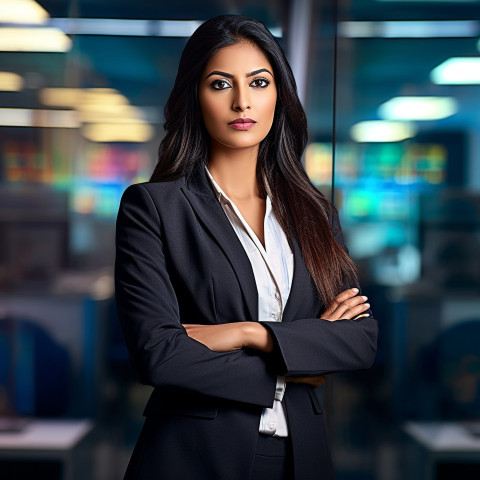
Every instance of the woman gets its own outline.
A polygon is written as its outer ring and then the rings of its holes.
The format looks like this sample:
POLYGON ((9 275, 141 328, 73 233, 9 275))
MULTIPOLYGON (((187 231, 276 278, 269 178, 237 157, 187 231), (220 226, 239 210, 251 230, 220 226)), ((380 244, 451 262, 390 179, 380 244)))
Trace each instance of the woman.
POLYGON ((377 328, 365 297, 359 295, 354 265, 346 253, 336 210, 310 183, 300 161, 307 139, 305 115, 298 98, 292 72, 278 44, 261 22, 242 16, 221 16, 205 22, 190 38, 182 55, 175 84, 165 109, 165 137, 159 149, 159 160, 150 182, 129 187, 122 198, 117 224, 116 293, 120 318, 132 362, 143 382, 155 388, 144 412, 146 420, 126 473, 126 479, 334 479, 326 439, 322 411, 314 389, 325 381, 325 373, 369 368, 375 355, 377 328))

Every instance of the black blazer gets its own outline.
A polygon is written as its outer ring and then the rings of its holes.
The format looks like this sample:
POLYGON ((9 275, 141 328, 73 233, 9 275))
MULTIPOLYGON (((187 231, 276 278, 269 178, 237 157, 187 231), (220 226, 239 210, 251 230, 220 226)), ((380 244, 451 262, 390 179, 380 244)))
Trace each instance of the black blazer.
MULTIPOLYGON (((294 276, 282 323, 265 322, 276 342, 275 353, 268 355, 248 349, 224 353, 213 352, 187 335, 181 323, 215 324, 227 322, 258 321, 258 295, 250 262, 203 171, 188 181, 184 178, 169 182, 139 184, 128 187, 122 199, 117 221, 117 246, 115 275, 118 312, 132 362, 142 382, 155 387, 144 413, 147 418, 125 476, 129 479, 166 479, 245 480, 249 478, 254 457, 260 417, 263 407, 272 407, 277 375, 317 375, 368 368, 372 364, 376 350, 377 324, 372 316, 354 320, 327 321, 319 319, 323 306, 303 261, 298 244, 294 241, 294 276)), ((314 389, 306 385, 288 383, 284 400, 293 450, 296 479, 334 479, 325 431, 322 410, 314 389)), ((343 247, 343 238, 336 213, 330 221, 336 239, 343 247)))

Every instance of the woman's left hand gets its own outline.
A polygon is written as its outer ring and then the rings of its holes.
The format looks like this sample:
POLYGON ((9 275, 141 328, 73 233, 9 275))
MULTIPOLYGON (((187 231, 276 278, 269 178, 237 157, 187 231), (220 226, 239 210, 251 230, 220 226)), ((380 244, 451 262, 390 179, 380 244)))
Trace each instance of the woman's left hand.
POLYGON ((370 308, 370 304, 366 302, 368 297, 358 295, 359 291, 356 287, 342 292, 337 296, 332 304, 321 316, 320 318, 332 322, 342 319, 351 319, 356 320, 360 318, 370 316, 366 313, 362 313, 370 308))
POLYGON ((259 323, 255 322, 238 322, 213 325, 183 324, 188 336, 208 347, 211 351, 224 352, 238 350, 244 347, 248 347, 270 353, 273 349, 273 340, 268 330, 259 323))

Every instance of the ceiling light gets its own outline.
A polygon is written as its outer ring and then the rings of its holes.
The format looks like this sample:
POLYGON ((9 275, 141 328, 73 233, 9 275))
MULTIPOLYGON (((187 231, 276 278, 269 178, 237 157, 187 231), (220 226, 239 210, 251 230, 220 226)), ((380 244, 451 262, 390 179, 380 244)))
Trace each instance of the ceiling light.
POLYGON ((450 97, 416 96, 403 96, 399 97, 395 97, 379 106, 378 112, 381 117, 388 120, 416 120, 420 121, 427 120, 436 120, 446 118, 454 114, 458 111, 458 105, 456 100, 450 97))
POLYGON ((64 107, 75 107, 84 109, 93 108, 97 106, 125 106, 129 104, 128 99, 117 90, 109 88, 89 88, 85 89, 77 88, 46 88, 41 90, 40 95, 40 99, 43 104, 51 106, 64 107))
POLYGON ((65 52, 70 50, 72 43, 69 37, 60 30, 56 28, 14 27, 2 27, 0 30, 0 51, 49 52, 65 52))
POLYGON ((161 123, 157 109, 153 108, 133 106, 131 105, 111 105, 97 105, 92 106, 77 108, 79 119, 82 123, 145 123, 156 124, 161 123))
POLYGON ((0 23, 40 24, 44 23, 49 17, 48 13, 36 2, 32 0, 2 0, 0 3, 0 23))
POLYGON ((152 139, 154 135, 154 130, 151 125, 144 123, 137 123, 133 124, 89 124, 82 127, 81 132, 84 137, 94 142, 132 142, 141 143, 146 142, 152 139))
POLYGON ((97 106, 102 107, 95 110, 88 110, 82 109, 78 110, 79 120, 83 123, 130 123, 145 122, 145 116, 140 108, 131 106, 97 106))
POLYGON ((347 21, 339 23, 339 34, 344 37, 349 38, 449 38, 453 37, 458 38, 462 38, 477 37, 480 33, 480 22, 473 20, 446 20, 418 21, 347 21))
POLYGON ((203 22, 195 20, 151 20, 129 19, 87 18, 55 18, 50 20, 49 25, 57 27, 61 29, 66 33, 81 35, 104 35, 127 36, 150 36, 173 37, 190 37, 193 33, 203 22))
POLYGON ((0 72, 0 91, 20 91, 23 87, 23 78, 19 75, 15 73, 11 72, 0 72))
POLYGON ((445 61, 432 70, 430 76, 433 83, 441 85, 457 85, 480 84, 480 57, 453 57, 445 61))
POLYGON ((76 88, 45 88, 40 91, 40 100, 44 105, 60 107, 72 107, 78 104, 81 96, 82 89, 76 88))
POLYGON ((417 130, 410 123, 387 121, 376 121, 366 121, 357 123, 351 128, 350 133, 353 140, 357 142, 381 142, 385 143, 390 142, 398 142, 414 136, 417 130))
POLYGON ((121 106, 128 105, 129 103, 128 99, 117 90, 116 89, 102 88, 93 88, 89 89, 84 89, 81 98, 81 103, 77 106, 90 105, 104 105, 121 106))
POLYGON ((63 128, 78 128, 79 124, 76 116, 76 112, 72 111, 30 109, 12 108, 0 108, 0 126, 27 127, 63 128))
MULTIPOLYGON (((59 28, 67 34, 80 35, 103 35, 126 36, 190 37, 193 33, 203 22, 199 20, 151 20, 129 19, 87 18, 54 18, 49 20, 48 25, 59 28)), ((276 37, 281 38, 283 34, 282 27, 272 27, 268 29, 276 37)))
POLYGON ((76 107, 80 114, 86 117, 96 118, 94 116, 103 116, 107 115, 112 116, 141 116, 140 110, 136 107, 129 105, 101 104, 90 104, 86 103, 77 105, 76 107))
POLYGON ((67 107, 75 109, 78 115, 78 120, 82 123, 109 124, 146 124, 146 115, 141 108, 130 105, 128 99, 117 90, 108 88, 88 88, 84 89, 76 88, 46 88, 41 90, 40 95, 40 100, 46 105, 56 107, 67 107))

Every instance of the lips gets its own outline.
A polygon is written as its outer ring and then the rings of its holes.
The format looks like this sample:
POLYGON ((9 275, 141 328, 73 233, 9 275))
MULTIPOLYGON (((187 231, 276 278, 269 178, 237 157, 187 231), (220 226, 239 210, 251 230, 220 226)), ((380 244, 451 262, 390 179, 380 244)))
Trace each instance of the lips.
POLYGON ((238 118, 228 123, 229 126, 237 130, 247 130, 251 128, 257 123, 255 120, 248 118, 238 118))

